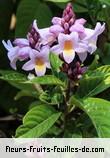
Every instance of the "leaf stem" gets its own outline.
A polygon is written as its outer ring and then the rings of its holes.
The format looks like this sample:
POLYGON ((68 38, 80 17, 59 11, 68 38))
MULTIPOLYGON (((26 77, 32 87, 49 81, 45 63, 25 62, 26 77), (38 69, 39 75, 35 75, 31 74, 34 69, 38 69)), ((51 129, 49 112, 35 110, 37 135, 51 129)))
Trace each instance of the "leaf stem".
POLYGON ((68 102, 70 95, 70 80, 68 79, 67 87, 64 98, 64 107, 65 105, 64 109, 65 107, 64 112, 64 133, 65 131, 67 122, 68 110, 68 102))

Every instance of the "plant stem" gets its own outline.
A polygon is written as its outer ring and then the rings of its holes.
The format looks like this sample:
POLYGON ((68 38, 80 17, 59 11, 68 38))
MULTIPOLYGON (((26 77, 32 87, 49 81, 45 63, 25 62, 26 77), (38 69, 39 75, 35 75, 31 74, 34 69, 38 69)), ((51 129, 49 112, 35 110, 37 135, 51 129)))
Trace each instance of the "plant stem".
POLYGON ((34 88, 39 92, 39 94, 43 93, 43 91, 42 87, 38 84, 34 84, 34 88))
POLYGON ((68 80, 66 92, 64 98, 64 107, 65 105, 64 114, 64 132, 66 128, 67 119, 68 113, 68 102, 70 94, 70 80, 68 80))

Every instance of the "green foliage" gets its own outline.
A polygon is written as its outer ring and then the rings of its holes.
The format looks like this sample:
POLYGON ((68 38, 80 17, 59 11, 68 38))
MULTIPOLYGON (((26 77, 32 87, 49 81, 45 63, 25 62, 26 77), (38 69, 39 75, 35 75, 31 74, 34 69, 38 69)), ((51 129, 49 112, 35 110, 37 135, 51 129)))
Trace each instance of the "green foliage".
POLYGON ((63 62, 59 59, 58 55, 53 54, 55 53, 50 53, 50 62, 53 73, 56 74, 57 71, 57 73, 60 72, 60 67, 61 67, 63 62))
POLYGON ((52 14, 50 8, 46 5, 48 4, 40 2, 40 0, 35 0, 37 1, 31 0, 33 1, 29 0, 22 0, 19 6, 18 5, 17 14, 17 25, 15 35, 17 37, 25 37, 27 33, 31 23, 32 23, 34 19, 37 19, 38 25, 39 27, 43 27, 48 26, 50 25, 51 17, 52 19, 52 14))
POLYGON ((27 83, 31 83, 29 84, 35 83, 43 85, 59 85, 64 87, 65 86, 63 82, 59 79, 56 77, 52 75, 44 75, 46 76, 39 77, 35 77, 35 78, 31 80, 26 82, 27 83))
POLYGON ((23 138, 34 138, 39 137, 46 133, 53 125, 57 120, 60 117, 61 113, 57 112, 52 108, 46 105, 36 105, 36 107, 33 107, 26 115, 23 120, 23 125, 22 125, 17 129, 16 133, 16 137, 23 138))
POLYGON ((13 9, 13 1, 11 0, 6 1, 8 0, 6 0, 4 0, 0 2, 0 17, 2 17, 4 15, 5 18, 0 18, 0 27, 1 25, 0 34, 0 41, 4 38, 8 37, 7 36, 7 33, 9 33, 9 29, 10 25, 11 16, 13 9))
POLYGON ((69 0, 46 0, 44 1, 49 1, 57 3, 58 2, 62 2, 60 3, 66 2, 64 3, 71 1, 69 0))
POLYGON ((110 120, 109 122, 110 116, 108 112, 110 109, 110 102, 107 101, 102 99, 96 98, 88 98, 81 100, 80 101, 73 97, 70 100, 71 104, 74 104, 80 108, 86 113, 87 113, 90 118, 91 119, 93 124, 97 131, 99 137, 105 138, 110 137, 110 120))
POLYGON ((110 0, 98 0, 104 4, 110 5, 110 0))
POLYGON ((100 93, 110 87, 110 66, 108 65, 106 66, 104 66, 100 67, 93 71, 87 73, 89 74, 83 78, 80 82, 79 85, 80 83, 80 85, 76 93, 77 96, 82 97, 87 97, 94 96, 100 93))
POLYGON ((9 83, 15 87, 22 90, 23 88, 23 90, 27 90, 32 91, 33 90, 34 92, 35 88, 33 85, 26 86, 23 82, 26 82, 27 80, 27 76, 23 74, 19 73, 15 71, 1 70, 0 69, 0 74, 3 76, 0 76, 0 80, 1 79, 8 82, 9 83))
POLYGON ((18 81, 22 82, 26 81, 26 76, 22 74, 15 71, 1 70, 0 69, 0 74, 3 76, 0 76, 0 79, 2 79, 6 81, 13 81, 17 82, 18 81))
MULTIPOLYGON (((97 44, 99 49, 96 51, 96 55, 92 63, 89 64, 88 70, 78 82, 74 82, 68 79, 67 75, 60 71, 63 62, 59 58, 58 56, 51 52, 49 58, 52 72, 49 70, 47 75, 40 77, 36 77, 30 80, 28 80, 27 76, 23 74, 16 71, 0 70, 0 80, 4 80, 0 84, 1 88, 0 109, 2 115, 2 107, 6 109, 3 115, 6 115, 7 111, 10 111, 11 114, 15 116, 19 115, 18 111, 18 107, 13 107, 12 96, 16 101, 17 99, 16 106, 19 100, 21 100, 20 115, 25 107, 25 112, 27 112, 23 119, 23 123, 16 131, 16 137, 19 138, 51 137, 74 137, 72 138, 81 137, 110 137, 110 117, 109 113, 110 109, 110 102, 103 99, 110 100, 110 64, 110 54, 110 15, 109 11, 110 7, 110 0, 75 0, 71 1, 75 12, 77 13, 77 18, 83 18, 87 19, 86 26, 90 28, 94 28, 97 21, 106 22, 106 28, 104 32, 100 37, 97 44), (14 90, 14 88, 10 90, 10 86, 7 86, 6 82, 21 91, 14 90), (33 97, 32 98, 32 104, 26 107, 29 98, 33 97), (11 108, 7 110, 7 103, 11 108), (26 97, 26 103, 24 103, 24 97, 26 97), (71 83, 68 86, 68 80, 71 83)), ((5 17, 0 19, 0 24, 1 28, 0 33, 0 39, 7 39, 11 38, 12 40, 16 37, 26 37, 30 26, 35 18, 39 28, 49 27, 51 24, 51 20, 53 16, 60 16, 61 12, 60 13, 61 9, 65 8, 67 2, 70 2, 70 0, 2 0, 0 3, 0 15, 5 17), (10 26, 12 14, 16 14, 17 21, 16 26, 17 27, 10 31, 10 26)), ((6 54, 0 44, 1 69, 3 67, 7 68, 6 58, 6 54)))

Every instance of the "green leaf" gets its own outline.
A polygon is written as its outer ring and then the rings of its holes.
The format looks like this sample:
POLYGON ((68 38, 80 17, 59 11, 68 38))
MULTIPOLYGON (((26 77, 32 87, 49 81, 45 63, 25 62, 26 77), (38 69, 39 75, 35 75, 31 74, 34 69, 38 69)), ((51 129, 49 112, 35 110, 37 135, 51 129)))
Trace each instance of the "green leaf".
POLYGON ((34 92, 30 93, 32 92, 25 90, 22 90, 18 92, 14 98, 14 100, 18 100, 23 97, 31 97, 38 98, 39 94, 38 96, 37 90, 35 94, 35 92, 33 93, 34 92))
POLYGON ((64 3, 71 1, 69 0, 44 0, 46 1, 55 2, 55 3, 59 2, 63 3, 66 2, 64 3))
POLYGON ((51 25, 52 13, 48 5, 44 3, 40 3, 38 9, 36 11, 35 15, 35 19, 37 19, 38 26, 41 27, 46 27, 51 25))
POLYGON ((102 66, 93 71, 91 71, 88 73, 89 77, 95 77, 93 76, 97 77, 95 76, 99 77, 97 76, 102 77, 100 76, 106 77, 110 75, 110 65, 105 65, 103 66, 102 66))
POLYGON ((56 73, 60 72, 60 67, 61 67, 63 62, 59 59, 58 55, 53 54, 55 53, 50 53, 49 59, 50 57, 50 62, 52 69, 53 73, 58 72, 56 73))
POLYGON ((13 71, 4 70, 0 70, 0 74, 3 76, 0 76, 0 80, 1 79, 8 81, 22 81, 20 82, 26 81, 26 76, 20 73, 13 71))
POLYGON ((87 113, 90 117, 97 131, 99 137, 107 138, 108 137, 109 139, 110 135, 110 113, 109 115, 110 109, 110 102, 102 99, 96 98, 87 98, 89 99, 85 99, 83 102, 84 106, 84 110, 85 109, 87 113))
POLYGON ((25 37, 27 33, 30 26, 34 19, 37 19, 38 25, 38 27, 44 27, 49 26, 51 21, 52 15, 50 8, 44 3, 43 3, 38 0, 22 0, 18 7, 17 14, 17 24, 15 34, 16 37, 25 37))
POLYGON ((31 109, 25 116, 23 120, 23 125, 22 125, 17 129, 16 133, 16 137, 23 138, 32 138, 39 137, 46 133, 54 124, 57 121, 61 114, 60 111, 58 114, 56 111, 55 112, 53 108, 46 105, 40 105, 38 106, 37 104, 37 106, 31 109))
POLYGON ((94 78, 89 78, 81 80, 80 83, 79 87, 76 93, 77 96, 82 98, 83 97, 93 96, 99 93, 100 92, 102 91, 96 92, 96 89, 99 85, 100 87, 101 82, 102 84, 103 79, 99 77, 92 77, 94 78))
POLYGON ((97 68, 98 66, 99 55, 95 55, 95 57, 92 63, 89 67, 89 70, 93 70, 97 68))
MULTIPOLYGON (((107 65, 110 65, 110 59, 109 61, 110 55, 110 43, 105 43, 104 45, 104 49, 103 53, 101 57, 102 62, 107 65)), ((104 13, 104 15, 105 15, 105 14, 104 13)), ((108 15, 108 17, 109 17, 109 16, 108 15)))
POLYGON ((27 77, 23 74, 19 73, 15 71, 10 70, 12 71, 6 70, 0 70, 0 75, 1 73, 0 79, 1 79, 8 82, 8 83, 17 88, 23 90, 21 89, 26 90, 28 90, 32 92, 33 94, 35 89, 33 85, 28 85, 28 86, 22 82, 26 82, 27 81, 27 77))
POLYGON ((39 77, 35 77, 35 78, 31 80, 26 82, 27 83, 37 83, 43 85, 57 85, 64 86, 64 83, 56 77, 52 75, 44 75, 46 76, 39 77))
POLYGON ((98 0, 101 2, 105 4, 110 5, 110 0, 98 0))
POLYGON ((88 72, 87 76, 80 81, 80 84, 78 89, 76 93, 76 95, 82 98, 83 97, 87 97, 94 96, 100 93, 110 87, 110 66, 108 65, 104 66, 98 68, 94 71, 92 71, 88 72))
POLYGON ((17 11, 17 24, 15 32, 15 36, 18 37, 25 37, 30 26, 30 25, 34 19, 36 11, 38 7, 40 2, 39 1, 39 0, 36 1, 32 0, 22 0, 19 5, 17 11))
POLYGON ((87 113, 90 118, 91 119, 93 124, 96 129, 98 136, 104 138, 109 138, 110 136, 110 102, 102 99, 96 98, 88 98, 81 101, 76 99, 76 98, 73 97, 70 99, 72 104, 74 105, 74 104, 80 108, 86 113, 87 113))
MULTIPOLYGON (((3 0, 1 1, 0 2, 0 17, 4 16, 4 18, 0 18, 0 27, 1 25, 0 34, 0 40, 4 40, 3 39, 8 37, 9 30, 11 18, 13 11, 13 6, 14 4, 12 0, 3 0)), ((1 54, 2 52, 3 51, 0 52, 1 54)))
POLYGON ((74 3, 73 7, 75 12, 78 13, 84 13, 88 12, 88 9, 84 6, 82 6, 76 3, 74 3))

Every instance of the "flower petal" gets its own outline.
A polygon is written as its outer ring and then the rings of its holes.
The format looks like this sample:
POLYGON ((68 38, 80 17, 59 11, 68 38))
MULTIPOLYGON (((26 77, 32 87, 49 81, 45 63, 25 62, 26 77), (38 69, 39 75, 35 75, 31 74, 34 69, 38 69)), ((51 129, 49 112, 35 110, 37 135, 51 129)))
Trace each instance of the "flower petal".
POLYGON ((86 22, 87 21, 83 18, 79 18, 81 19, 76 19, 75 23, 78 23, 84 25, 86 22))
POLYGON ((81 61, 84 62, 87 57, 87 52, 82 52, 84 53, 77 53, 81 61))
POLYGON ((75 47, 75 52, 80 53, 82 53, 88 51, 88 43, 86 41, 83 43, 80 42, 76 48, 75 47))
POLYGON ((64 60, 69 64, 70 63, 74 60, 75 54, 75 52, 72 48, 72 50, 66 51, 64 49, 63 54, 64 60))
POLYGON ((43 29, 39 29, 38 31, 42 39, 44 39, 48 36, 50 32, 49 33, 49 28, 45 28, 43 29))
POLYGON ((62 33, 59 34, 58 39, 59 44, 62 49, 64 49, 64 45, 65 41, 71 41, 73 46, 73 47, 77 47, 78 43, 78 34, 76 32, 72 32, 70 35, 66 35, 62 33))
POLYGON ((88 48, 88 52, 92 53, 91 54, 96 51, 97 47, 96 45, 96 41, 92 41, 94 42, 89 43, 88 48))
POLYGON ((61 25, 61 18, 57 17, 53 17, 52 22, 54 25, 58 25, 56 24, 61 25))
POLYGON ((60 34, 59 33, 65 32, 64 31, 64 30, 62 26, 58 25, 54 25, 50 27, 50 32, 56 35, 56 36, 60 34))
POLYGON ((36 31, 38 31, 39 30, 37 24, 37 20, 34 20, 33 22, 33 26, 36 31))
POLYGON ((32 60, 31 60, 27 62, 23 65, 22 69, 27 71, 32 70, 33 70, 35 66, 35 62, 32 60))
POLYGON ((13 43, 18 46, 21 47, 25 46, 29 46, 29 41, 26 39, 22 38, 19 38, 15 39, 13 43))
POLYGON ((97 22, 96 26, 94 32, 95 30, 95 35, 97 36, 101 34, 105 29, 105 22, 102 26, 101 23, 97 22))
POLYGON ((56 54, 57 55, 61 54, 63 51, 64 50, 60 48, 59 44, 58 44, 54 46, 50 49, 51 52, 56 54))
POLYGON ((50 62, 46 62, 46 67, 50 69, 51 67, 50 62))
POLYGON ((39 76, 43 76, 46 72, 46 64, 45 63, 41 65, 36 65, 35 67, 35 71, 38 77, 39 76))
POLYGON ((45 46, 44 46, 41 48, 40 53, 37 53, 37 57, 39 58, 43 58, 44 60, 48 60, 49 58, 49 46, 47 45, 45 46))
POLYGON ((9 51, 13 48, 12 44, 10 43, 12 42, 8 40, 7 43, 3 40, 2 42, 5 48, 9 51))
POLYGON ((19 59, 23 61, 23 60, 27 59, 30 55, 31 51, 30 47, 23 47, 19 49, 18 53, 19 59))
POLYGON ((9 59, 11 62, 16 58, 18 58, 17 49, 9 52, 8 51, 8 55, 7 53, 9 59))
POLYGON ((70 31, 73 32, 83 33, 85 30, 84 26, 82 24, 76 23, 70 27, 70 31))
POLYGON ((11 63, 10 61, 10 65, 15 71, 17 69, 16 65, 17 59, 16 57, 11 63))

